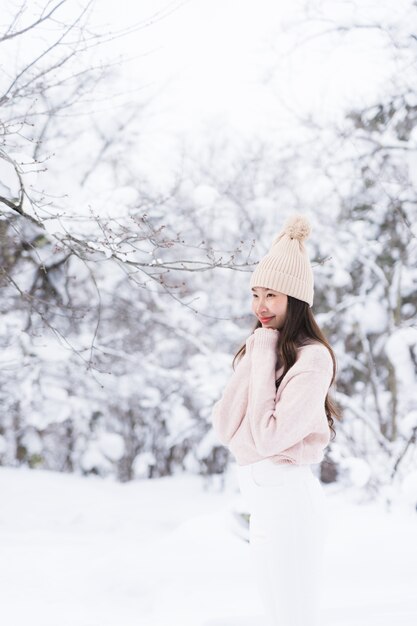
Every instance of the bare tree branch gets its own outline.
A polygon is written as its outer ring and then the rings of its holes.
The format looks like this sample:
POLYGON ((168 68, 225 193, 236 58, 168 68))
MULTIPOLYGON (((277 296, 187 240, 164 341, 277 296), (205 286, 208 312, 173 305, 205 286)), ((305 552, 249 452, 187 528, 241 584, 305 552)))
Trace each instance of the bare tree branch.
POLYGON ((24 2, 17 13, 12 23, 9 27, 4 35, 0 35, 0 43, 4 42, 13 38, 20 36, 33 29, 37 27, 38 25, 51 18, 52 15, 58 10, 60 6, 64 4, 68 0, 62 0, 56 4, 47 14, 43 14, 36 20, 23 29, 11 32, 14 25, 22 15, 27 3, 24 2))

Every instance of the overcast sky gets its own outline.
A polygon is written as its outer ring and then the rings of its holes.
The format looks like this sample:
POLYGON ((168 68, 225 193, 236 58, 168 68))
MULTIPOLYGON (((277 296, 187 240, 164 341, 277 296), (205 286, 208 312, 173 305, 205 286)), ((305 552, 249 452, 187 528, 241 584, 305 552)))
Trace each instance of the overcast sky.
POLYGON ((113 29, 124 28, 142 21, 149 22, 147 26, 113 42, 104 52, 112 60, 121 54, 133 58, 120 68, 120 88, 137 90, 145 98, 155 95, 143 128, 142 148, 148 151, 150 167, 169 160, 176 150, 175 136, 183 132, 194 141, 201 141, 211 124, 231 135, 235 133, 270 137, 287 132, 297 132, 297 117, 311 114, 324 123, 340 120, 349 106, 362 107, 372 102, 386 89, 387 79, 395 69, 392 62, 392 45, 381 30, 369 28, 327 33, 338 25, 371 23, 377 20, 394 24, 404 19, 411 0, 357 3, 361 10, 355 9, 355 3, 341 0, 324 1, 240 0, 146 0, 134 5, 127 0, 99 0, 92 21, 103 29, 107 25, 113 29))
MULTIPOLYGON (((109 111, 109 120, 118 116, 119 104, 151 99, 151 103, 141 121, 141 147, 149 156, 150 169, 171 159, 178 150, 175 137, 181 133, 199 143, 210 134, 210 127, 223 129, 229 136, 244 135, 272 138, 299 131, 299 116, 311 115, 324 124, 342 119, 348 107, 363 107, 375 101, 386 88, 389 78, 396 70, 392 58, 392 43, 383 31, 376 28, 358 28, 335 31, 336 27, 377 23, 393 25, 406 24, 412 0, 349 1, 343 0, 213 0, 141 0, 135 4, 129 0, 95 0, 90 21, 92 30, 115 32, 142 23, 142 28, 133 28, 132 33, 91 51, 94 59, 114 62, 117 76, 94 90, 94 108, 109 111), (112 95, 123 93, 120 97, 109 98, 109 84, 112 95), (117 64, 121 56, 128 60, 117 64)), ((60 18, 68 23, 86 4, 85 0, 70 0, 59 8, 60 18)), ((45 5, 43 0, 28 4, 27 13, 45 5)), ((14 15, 16 9, 14 1, 8 0, 9 14, 14 15)))
MULTIPOLYGON (((204 118, 221 114, 238 125, 256 124, 260 113, 273 117, 278 95, 286 105, 301 113, 308 111, 329 118, 337 117, 339 110, 349 104, 366 103, 382 88, 388 74, 392 70, 384 36, 376 30, 358 30, 342 35, 338 33, 317 36, 321 32, 341 23, 370 21, 371 17, 387 18, 387 12, 376 11, 376 3, 362 2, 360 12, 355 11, 353 2, 310 2, 310 17, 306 12, 307 2, 274 0, 199 0, 169 2, 165 0, 142 1, 137 8, 127 1, 100 0, 94 19, 109 20, 113 27, 124 27, 141 20, 151 18, 160 11, 165 16, 124 39, 117 40, 115 47, 129 55, 146 54, 125 66, 126 75, 133 81, 150 81, 154 89, 165 87, 164 96, 160 95, 161 123, 168 124, 169 118, 176 128, 190 128, 204 118), (313 8, 322 5, 321 15, 313 8), (274 80, 275 90, 271 89, 271 76, 274 80)), ((404 17, 400 2, 391 2, 390 22, 404 17)))

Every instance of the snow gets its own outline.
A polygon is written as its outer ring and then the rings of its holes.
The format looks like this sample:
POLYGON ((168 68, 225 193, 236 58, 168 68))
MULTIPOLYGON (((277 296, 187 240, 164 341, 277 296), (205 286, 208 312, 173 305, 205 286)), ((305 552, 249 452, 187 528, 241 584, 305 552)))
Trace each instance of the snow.
POLYGON ((340 466, 348 469, 349 473, 350 480, 352 484, 358 487, 364 487, 368 482, 371 477, 372 472, 370 467, 368 463, 363 459, 354 457, 346 457, 341 461, 340 466))
POLYGON ((149 475, 149 467, 156 464, 157 460, 154 454, 150 451, 146 451, 138 454, 135 458, 133 466, 134 475, 138 478, 147 478, 149 475))
POLYGON ((111 462, 106 457, 101 449, 98 441, 90 440, 88 444, 87 448, 82 455, 80 460, 81 464, 81 468, 86 472, 94 470, 98 470, 103 473, 109 472, 111 470, 112 466, 111 462))
MULTIPOLYGON (((262 609, 251 575, 249 545, 241 536, 233 511, 244 510, 232 465, 222 492, 216 482, 206 483, 202 477, 182 475, 121 483, 93 476, 85 477, 38 470, 0 468, 0 488, 3 504, 0 514, 0 579, 2 587, 2 612, 4 623, 20 626, 128 626, 262 626, 262 609)), ((388 513, 382 504, 357 504, 356 492, 325 484, 331 520, 326 556, 324 626, 414 626, 417 619, 416 595, 417 571, 416 511, 409 507, 399 507, 388 513)))
POLYGON ((388 338, 385 345, 385 351, 388 357, 395 368, 399 383, 406 388, 413 388, 416 383, 416 379, 415 370, 411 353, 410 348, 417 346, 417 329, 411 327, 407 328, 400 328, 392 332, 388 338))
POLYGON ((352 308, 352 318, 355 314, 357 320, 361 325, 363 331, 367 334, 375 333, 378 334, 382 334, 387 329, 388 325, 387 313, 382 303, 368 296, 363 303, 356 303, 352 308))
POLYGON ((9 161, 4 158, 5 157, 0 157, 0 194, 8 200, 12 202, 16 202, 18 198, 19 192, 19 183, 13 164, 9 161))
POLYGON ((2 435, 0 435, 0 455, 4 454, 6 452, 7 448, 7 442, 4 436, 2 435))
MULTIPOLYGON (((43 360, 49 362, 55 362, 57 363, 69 360, 71 357, 71 349, 61 343, 56 337, 45 333, 39 338, 33 337, 31 345, 31 353, 43 360)), ((22 340, 26 341, 27 345, 29 345, 26 335, 22 335, 22 340)))
POLYGON ((20 443, 27 449, 29 454, 33 455, 37 454, 42 455, 43 445, 41 438, 36 430, 32 429, 25 432, 21 438, 20 443))
POLYGON ((125 444, 122 436, 116 433, 103 432, 99 434, 98 439, 98 446, 101 451, 106 457, 112 461, 120 461, 125 453, 125 444))
POLYGON ((413 471, 404 478, 401 488, 403 492, 410 501, 412 499, 417 500, 417 471, 413 471))
POLYGON ((41 430, 46 428, 52 424, 62 423, 71 416, 71 407, 69 403, 63 404, 56 402, 51 402, 46 399, 44 399, 42 403, 42 410, 32 410, 29 406, 27 416, 27 424, 41 430))
POLYGON ((413 429, 417 429, 417 410, 413 410, 404 416, 399 425, 399 429, 405 437, 410 437, 413 429))
POLYGON ((217 200, 219 196, 219 191, 212 186, 205 184, 200 184, 192 191, 191 198, 196 207, 203 209, 211 207, 215 200, 217 200))

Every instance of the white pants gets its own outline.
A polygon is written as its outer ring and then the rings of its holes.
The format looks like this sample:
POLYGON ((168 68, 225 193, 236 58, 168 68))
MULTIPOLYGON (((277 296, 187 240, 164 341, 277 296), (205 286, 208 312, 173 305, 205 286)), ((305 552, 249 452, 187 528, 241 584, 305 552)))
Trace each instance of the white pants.
POLYGON ((250 515, 250 555, 258 590, 265 608, 268 626, 321 626, 319 616, 324 595, 323 580, 324 549, 329 526, 326 497, 323 487, 309 465, 275 464, 268 458, 259 462, 237 467, 237 473, 240 490, 247 504, 250 515))

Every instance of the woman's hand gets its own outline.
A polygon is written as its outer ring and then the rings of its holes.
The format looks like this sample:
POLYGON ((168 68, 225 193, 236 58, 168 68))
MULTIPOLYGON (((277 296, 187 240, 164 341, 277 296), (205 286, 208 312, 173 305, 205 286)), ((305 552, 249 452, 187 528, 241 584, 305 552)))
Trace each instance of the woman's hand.
POLYGON ((251 355, 254 345, 258 345, 266 339, 267 343, 270 344, 271 342, 275 345, 278 340, 279 336, 279 332, 277 329, 262 327, 258 327, 246 340, 246 354, 251 355))
POLYGON ((255 329, 254 334, 263 334, 265 330, 266 331, 272 332, 275 333, 278 337, 279 333, 279 330, 274 328, 263 326, 255 329))
POLYGON ((262 351, 265 349, 271 348, 275 350, 278 342, 279 336, 279 330, 271 328, 257 327, 252 335, 254 336, 253 343, 253 350, 257 348, 262 351))

